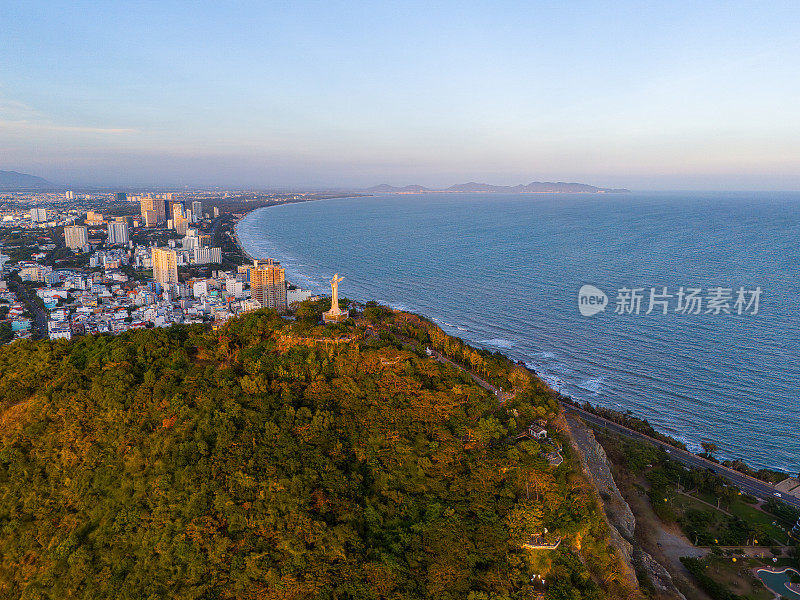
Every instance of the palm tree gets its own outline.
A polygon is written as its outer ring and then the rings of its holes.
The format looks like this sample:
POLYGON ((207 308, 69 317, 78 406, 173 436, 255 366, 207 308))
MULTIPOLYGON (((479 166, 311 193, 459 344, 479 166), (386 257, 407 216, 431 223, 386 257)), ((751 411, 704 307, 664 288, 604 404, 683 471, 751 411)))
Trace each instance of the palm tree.
POLYGON ((701 445, 704 451, 708 456, 713 457, 713 454, 719 450, 718 446, 711 442, 702 442, 701 445))

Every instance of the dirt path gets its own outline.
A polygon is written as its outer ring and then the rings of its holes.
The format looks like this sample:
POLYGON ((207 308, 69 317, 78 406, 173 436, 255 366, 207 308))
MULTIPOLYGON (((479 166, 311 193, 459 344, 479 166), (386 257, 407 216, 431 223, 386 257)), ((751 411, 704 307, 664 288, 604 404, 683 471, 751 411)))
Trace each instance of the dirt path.
POLYGON ((683 570, 683 566, 679 559, 682 557, 689 556, 698 558, 707 555, 710 549, 694 546, 683 534, 670 532, 661 526, 655 537, 657 546, 673 565, 678 566, 683 570))

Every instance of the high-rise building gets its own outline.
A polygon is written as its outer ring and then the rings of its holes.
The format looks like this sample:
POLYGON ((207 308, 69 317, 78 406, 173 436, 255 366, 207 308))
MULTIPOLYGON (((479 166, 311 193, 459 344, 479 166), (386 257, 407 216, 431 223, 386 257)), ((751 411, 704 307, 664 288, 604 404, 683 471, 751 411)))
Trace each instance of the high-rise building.
POLYGON ((145 227, 156 227, 158 224, 158 217, 156 211, 152 210, 145 210, 142 214, 143 219, 145 227))
POLYGON ((184 217, 184 205, 180 202, 171 202, 170 207, 169 218, 175 220, 176 216, 184 217))
POLYGON ((143 195, 140 199, 140 214, 147 224, 147 218, 146 213, 149 211, 155 213, 155 210, 153 204, 153 199, 143 195))
POLYGON ((182 215, 176 215, 173 221, 173 226, 176 232, 181 235, 186 235, 187 230, 189 229, 190 223, 186 216, 182 215))
POLYGON ((280 263, 271 259, 264 261, 256 260, 249 270, 252 300, 259 303, 261 307, 273 308, 281 312, 286 310, 286 286, 284 269, 280 267, 280 263))
POLYGON ((193 228, 188 228, 185 236, 182 240, 182 246, 184 250, 191 250, 195 248, 201 247, 201 242, 198 230, 193 228))
POLYGON ((151 227, 160 224, 164 224, 167 219, 167 214, 165 201, 160 198, 156 198, 149 196, 140 198, 140 207, 141 215, 145 220, 146 226, 151 227), (149 222, 146 213, 151 210, 154 214, 156 219, 155 223, 149 222))
POLYGON ((107 240, 109 244, 123 245, 129 243, 129 233, 128 224, 124 221, 114 221, 108 223, 108 238, 107 240))
POLYGON ((73 250, 80 249, 87 245, 88 245, 88 232, 87 227, 74 225, 72 226, 67 226, 64 228, 65 242, 67 247, 73 250))
POLYGON ((202 214, 203 206, 202 201, 192 201, 192 208, 193 222, 197 223, 202 220, 203 212, 202 214))
POLYGON ((30 218, 32 222, 39 223, 47 221, 47 212, 46 208, 38 207, 36 208, 32 208, 30 212, 30 218))
POLYGON ((184 210, 183 204, 176 202, 171 205, 171 216, 173 227, 178 234, 185 235, 190 224, 190 220, 184 210))
POLYGON ((213 209, 213 214, 214 218, 218 218, 220 214, 219 212, 219 208, 215 206, 213 209))
POLYGON ((177 255, 174 250, 166 249, 152 248, 152 254, 153 280, 165 286, 179 283, 177 267, 177 255))
POLYGON ((74 192, 72 191, 66 191, 65 194, 65 199, 70 200, 74 199, 74 192))

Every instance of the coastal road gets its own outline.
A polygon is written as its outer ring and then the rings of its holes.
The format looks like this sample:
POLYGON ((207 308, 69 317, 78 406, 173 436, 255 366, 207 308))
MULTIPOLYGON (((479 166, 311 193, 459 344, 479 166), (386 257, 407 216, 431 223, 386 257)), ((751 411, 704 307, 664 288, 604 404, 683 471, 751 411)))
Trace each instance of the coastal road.
MULTIPOLYGON (((211 238, 213 247, 225 248, 227 240, 222 239, 223 234, 229 230, 225 229, 220 230, 220 226, 223 225, 223 221, 228 215, 228 213, 224 213, 214 220, 209 234, 211 238)), ((235 269, 241 264, 230 258, 233 253, 229 251, 227 253, 223 251, 222 264, 224 268, 235 269)), ((233 239, 231 240, 236 250, 246 259, 249 257, 244 250, 235 235, 233 235, 235 222, 230 225, 230 229, 233 239)))
POLYGON ((748 476, 737 471, 695 455, 690 452, 679 449, 651 437, 569 404, 561 403, 564 411, 578 416, 587 423, 604 428, 615 433, 653 445, 664 449, 671 458, 687 466, 697 468, 710 470, 726 479, 745 493, 765 500, 772 499, 779 500, 795 508, 800 509, 800 499, 783 493, 780 498, 775 496, 776 489, 770 484, 748 476))

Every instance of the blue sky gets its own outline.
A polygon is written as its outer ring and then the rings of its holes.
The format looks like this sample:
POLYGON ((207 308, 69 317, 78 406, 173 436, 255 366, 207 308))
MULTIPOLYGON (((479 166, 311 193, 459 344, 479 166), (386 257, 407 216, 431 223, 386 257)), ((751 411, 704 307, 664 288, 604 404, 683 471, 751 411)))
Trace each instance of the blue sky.
POLYGON ((536 180, 563 180, 644 189, 800 189, 800 9, 795 2, 334 2, 0 2, 0 169, 25 171, 70 184, 127 185, 333 186, 421 183, 434 186, 469 180, 511 184, 536 180))

